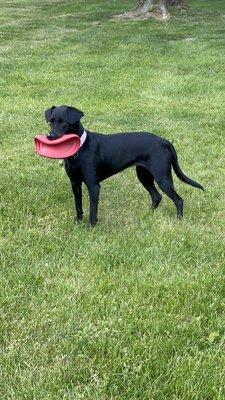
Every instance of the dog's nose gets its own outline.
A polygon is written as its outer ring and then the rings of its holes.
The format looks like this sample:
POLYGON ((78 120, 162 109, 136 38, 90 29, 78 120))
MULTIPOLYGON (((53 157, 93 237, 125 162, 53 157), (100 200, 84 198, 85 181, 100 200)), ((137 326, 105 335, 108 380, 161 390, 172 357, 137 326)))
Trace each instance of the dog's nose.
POLYGON ((51 133, 47 134, 47 138, 50 140, 54 140, 55 138, 54 134, 50 132, 51 133))

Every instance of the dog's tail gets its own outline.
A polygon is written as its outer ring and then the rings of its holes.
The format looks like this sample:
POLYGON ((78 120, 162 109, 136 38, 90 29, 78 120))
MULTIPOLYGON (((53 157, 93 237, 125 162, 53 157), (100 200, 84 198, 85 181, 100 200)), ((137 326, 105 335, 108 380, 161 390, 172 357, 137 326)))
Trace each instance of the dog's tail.
POLYGON ((200 184, 193 180, 192 180, 185 175, 182 171, 179 165, 178 161, 178 157, 175 149, 171 143, 167 141, 166 144, 166 145, 170 152, 172 156, 172 164, 174 171, 180 180, 194 187, 204 190, 204 189, 200 184))

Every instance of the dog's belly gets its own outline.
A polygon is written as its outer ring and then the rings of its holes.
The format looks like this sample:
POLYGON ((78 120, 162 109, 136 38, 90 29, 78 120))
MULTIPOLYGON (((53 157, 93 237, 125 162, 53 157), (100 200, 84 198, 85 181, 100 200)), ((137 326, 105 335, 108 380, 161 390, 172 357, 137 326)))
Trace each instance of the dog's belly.
POLYGON ((127 168, 132 165, 132 164, 124 166, 120 168, 114 168, 114 167, 107 164, 102 164, 98 169, 98 173, 99 181, 105 180, 106 179, 113 175, 114 175, 127 168))
POLYGON ((140 159, 131 160, 127 160, 127 162, 123 162, 123 163, 119 165, 115 165, 111 163, 101 163, 98 168, 98 173, 99 181, 102 181, 126 169, 132 166, 146 166, 145 161, 144 159, 138 158, 140 159))

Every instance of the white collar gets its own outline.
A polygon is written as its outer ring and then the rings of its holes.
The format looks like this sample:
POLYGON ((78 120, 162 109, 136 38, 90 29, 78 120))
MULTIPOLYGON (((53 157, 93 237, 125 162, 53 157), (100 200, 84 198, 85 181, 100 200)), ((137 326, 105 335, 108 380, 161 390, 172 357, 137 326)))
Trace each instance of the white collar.
POLYGON ((85 130, 84 131, 81 136, 80 139, 80 149, 81 147, 84 143, 87 137, 87 134, 85 130))

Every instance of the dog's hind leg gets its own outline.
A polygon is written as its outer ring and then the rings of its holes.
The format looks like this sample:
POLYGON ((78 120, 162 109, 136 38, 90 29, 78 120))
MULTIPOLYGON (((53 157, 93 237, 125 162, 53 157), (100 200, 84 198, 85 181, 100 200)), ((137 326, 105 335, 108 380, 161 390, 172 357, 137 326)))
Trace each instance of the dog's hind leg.
POLYGON ((151 161, 151 165, 149 167, 153 176, 155 181, 159 187, 174 203, 176 207, 177 211, 177 218, 181 219, 183 216, 183 200, 176 192, 173 183, 172 175, 171 170, 171 158, 170 154, 166 154, 166 158, 161 158, 159 163, 158 157, 152 157, 151 161))
POLYGON ((155 177, 155 180, 159 187, 167 196, 171 198, 175 205, 177 210, 177 218, 180 219, 183 217, 183 200, 176 192, 174 188, 173 183, 172 177, 164 176, 160 177, 159 175, 159 177, 155 177))
POLYGON ((141 183, 149 193, 151 197, 152 201, 152 208, 155 209, 157 208, 162 198, 162 197, 159 193, 155 187, 154 182, 154 178, 150 171, 144 167, 140 166, 137 166, 136 169, 137 176, 139 180, 141 183))

